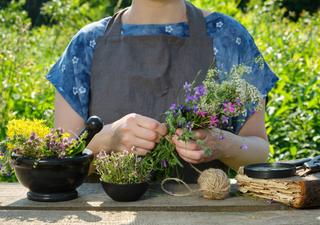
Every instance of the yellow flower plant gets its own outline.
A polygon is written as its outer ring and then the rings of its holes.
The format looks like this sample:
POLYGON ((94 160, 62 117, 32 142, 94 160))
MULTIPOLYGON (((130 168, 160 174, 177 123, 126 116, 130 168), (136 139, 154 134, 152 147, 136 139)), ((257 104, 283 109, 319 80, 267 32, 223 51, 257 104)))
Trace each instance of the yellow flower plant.
POLYGON ((11 153, 22 157, 33 158, 37 159, 34 167, 36 166, 38 161, 42 158, 59 158, 72 157, 81 152, 85 147, 85 139, 87 135, 86 131, 78 140, 69 140, 70 134, 66 132, 61 128, 51 129, 45 125, 46 120, 41 120, 35 119, 31 120, 27 119, 14 119, 9 121, 7 128, 7 135, 6 140, 0 142, 0 173, 11 173, 12 169, 15 165, 15 162, 11 158, 11 153))

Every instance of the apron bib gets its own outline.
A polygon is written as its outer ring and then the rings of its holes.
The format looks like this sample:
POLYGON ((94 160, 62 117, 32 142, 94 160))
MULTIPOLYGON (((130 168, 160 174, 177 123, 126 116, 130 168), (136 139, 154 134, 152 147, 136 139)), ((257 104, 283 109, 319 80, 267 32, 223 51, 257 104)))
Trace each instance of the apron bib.
MULTIPOLYGON (((129 35, 121 35, 122 26, 121 17, 126 9, 114 15, 107 24, 104 36, 99 36, 93 59, 91 74, 89 116, 96 115, 100 117, 105 124, 110 124, 131 113, 135 113, 155 119, 161 122, 160 115, 170 108, 171 104, 177 103, 177 97, 185 82, 191 83, 199 71, 202 71, 196 81, 195 85, 199 86, 205 78, 207 69, 211 66, 214 58, 212 42, 211 38, 207 37, 206 25, 202 12, 190 3, 185 1, 187 12, 189 28, 189 37, 181 37, 162 34, 154 35, 141 35, 137 36, 129 35)), ((178 170, 180 177, 187 182, 195 182, 199 174, 187 163, 180 158, 180 160, 185 167, 178 170)), ((227 173, 228 167, 218 160, 195 165, 198 169, 203 170, 209 168, 221 168, 227 173)), ((179 102, 182 102, 184 96, 180 94, 179 102)))

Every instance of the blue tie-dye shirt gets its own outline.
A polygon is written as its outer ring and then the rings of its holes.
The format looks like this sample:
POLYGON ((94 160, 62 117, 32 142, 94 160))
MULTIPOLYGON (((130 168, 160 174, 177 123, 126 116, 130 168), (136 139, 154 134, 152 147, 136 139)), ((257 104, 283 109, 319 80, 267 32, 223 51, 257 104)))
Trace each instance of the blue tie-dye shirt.
MULTIPOLYGON (((88 25, 81 29, 73 38, 63 54, 55 65, 54 65, 46 76, 47 78, 76 112, 85 120, 88 118, 91 69, 94 53, 97 42, 98 36, 103 36, 107 24, 111 17, 109 17, 88 25)), ((221 13, 215 12, 205 17, 207 32, 207 36, 212 38, 213 45, 213 49, 216 59, 218 69, 222 70, 221 66, 223 65, 223 70, 227 72, 231 71, 232 67, 242 63, 246 63, 259 55, 260 53, 251 36, 245 28, 237 21, 232 18, 221 13)), ((141 35, 164 34, 185 37, 189 36, 188 22, 181 22, 183 23, 171 24, 141 25, 123 24, 121 34, 126 35, 141 35)), ((246 74, 246 78, 252 84, 257 87, 265 98, 278 80, 278 78, 266 63, 263 70, 259 70, 259 64, 254 62, 247 64, 252 73, 246 74)), ((233 120, 233 130, 236 134, 250 114, 248 112, 246 118, 242 115, 233 120), (241 122, 235 121, 241 119, 241 122)))

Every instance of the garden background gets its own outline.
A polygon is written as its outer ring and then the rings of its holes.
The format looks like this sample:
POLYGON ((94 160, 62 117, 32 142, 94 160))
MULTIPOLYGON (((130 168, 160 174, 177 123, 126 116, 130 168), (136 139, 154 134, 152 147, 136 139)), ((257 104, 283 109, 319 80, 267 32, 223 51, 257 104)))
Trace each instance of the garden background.
MULTIPOLYGON (((218 11, 233 17, 244 25, 252 36, 265 59, 280 79, 270 94, 269 101, 265 116, 267 133, 270 141, 270 149, 269 162, 306 157, 313 157, 320 154, 320 29, 320 2, 311 0, 244 0, 240 1, 228 0, 190 0, 195 5, 213 12, 218 11)), ((45 75, 62 54, 70 41, 79 29, 92 22, 111 15, 117 10, 130 4, 130 0, 94 0, 88 1, 82 0, 46 1, 26 0, 15 1, 5 0, 0 3, 0 110, 0 141, 6 137, 6 124, 10 118, 42 118, 48 120, 48 125, 53 126, 54 94, 54 87, 46 80, 45 75)), ((10 176, 4 175, 0 178, 0 182, 17 182, 14 172, 10 176)))

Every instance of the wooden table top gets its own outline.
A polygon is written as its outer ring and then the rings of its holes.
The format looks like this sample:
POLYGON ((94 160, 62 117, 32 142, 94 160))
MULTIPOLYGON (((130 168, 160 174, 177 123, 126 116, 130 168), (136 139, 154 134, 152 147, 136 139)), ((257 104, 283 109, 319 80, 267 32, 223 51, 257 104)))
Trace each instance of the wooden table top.
MULTIPOLYGON (((97 222, 104 224, 217 224, 221 223, 226 224, 276 224, 320 224, 320 208, 299 210, 290 207, 280 203, 274 203, 270 204, 267 199, 260 199, 254 200, 248 197, 234 195, 237 187, 236 181, 232 179, 231 194, 223 200, 211 200, 193 195, 186 197, 177 197, 166 194, 161 188, 161 184, 152 184, 147 192, 140 200, 133 202, 116 202, 106 195, 100 183, 85 183, 77 189, 79 194, 78 198, 70 201, 60 202, 37 202, 27 199, 26 194, 28 190, 18 183, 0 183, 0 224, 50 224, 54 223, 61 224, 89 224, 97 222)), ((166 189, 178 194, 188 193, 188 189, 184 185, 172 184, 165 184, 166 189)), ((200 187, 196 184, 191 184, 191 189, 195 190, 200 187)))

